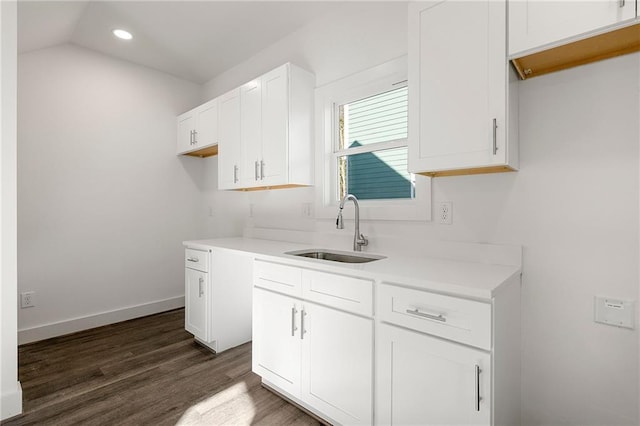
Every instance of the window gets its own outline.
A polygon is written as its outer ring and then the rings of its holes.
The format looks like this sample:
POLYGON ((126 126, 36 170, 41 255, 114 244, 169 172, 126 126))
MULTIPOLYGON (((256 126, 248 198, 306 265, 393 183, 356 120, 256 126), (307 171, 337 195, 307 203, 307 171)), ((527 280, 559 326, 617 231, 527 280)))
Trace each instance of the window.
POLYGON ((339 200, 348 193, 354 194, 360 201, 360 218, 364 220, 431 220, 431 192, 430 177, 408 174, 408 119, 407 58, 404 56, 317 88, 315 93, 317 142, 316 157, 316 217, 335 220, 339 200))
POLYGON ((335 110, 338 135, 335 139, 334 156, 337 166, 337 195, 340 199, 350 192, 360 200, 385 199, 413 199, 415 195, 415 177, 408 172, 407 124, 408 100, 406 82, 401 87, 351 102, 337 105, 335 110))

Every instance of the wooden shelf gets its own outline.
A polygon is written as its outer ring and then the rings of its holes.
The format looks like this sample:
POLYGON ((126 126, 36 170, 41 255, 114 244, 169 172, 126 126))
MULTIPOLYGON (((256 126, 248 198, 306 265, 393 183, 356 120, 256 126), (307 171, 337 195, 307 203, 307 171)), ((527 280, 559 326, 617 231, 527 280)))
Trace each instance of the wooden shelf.
POLYGON ((215 145, 208 147, 195 151, 190 152, 182 155, 185 155, 203 158, 217 155, 218 153, 218 145, 215 145))
POLYGON ((238 188, 233 190, 237 191, 241 191, 245 192, 252 191, 257 191, 277 189, 285 189, 292 188, 307 187, 311 185, 291 184, 285 184, 283 185, 277 185, 257 187, 243 188, 238 188))
POLYGON ((486 174, 491 173, 514 172, 516 170, 508 166, 491 166, 487 167, 482 167, 467 169, 445 170, 441 171, 427 172, 422 172, 418 174, 430 177, 462 176, 463 175, 486 174))
POLYGON ((511 60, 521 79, 526 79, 553 72, 606 59, 640 51, 640 22, 625 27, 539 52, 511 60))

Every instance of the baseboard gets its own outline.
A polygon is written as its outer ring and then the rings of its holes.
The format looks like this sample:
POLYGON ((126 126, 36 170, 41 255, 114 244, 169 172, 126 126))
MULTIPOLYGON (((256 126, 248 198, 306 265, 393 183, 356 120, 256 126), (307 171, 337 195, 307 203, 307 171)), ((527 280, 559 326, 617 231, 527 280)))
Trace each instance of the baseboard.
POLYGON ((18 381, 14 390, 6 393, 2 393, 0 400, 0 420, 5 420, 18 415, 22 413, 22 390, 20 382, 18 381))
POLYGON ((25 329, 18 330, 18 344, 20 345, 63 335, 132 319, 183 307, 184 307, 184 295, 172 298, 119 309, 96 314, 43 325, 25 329))

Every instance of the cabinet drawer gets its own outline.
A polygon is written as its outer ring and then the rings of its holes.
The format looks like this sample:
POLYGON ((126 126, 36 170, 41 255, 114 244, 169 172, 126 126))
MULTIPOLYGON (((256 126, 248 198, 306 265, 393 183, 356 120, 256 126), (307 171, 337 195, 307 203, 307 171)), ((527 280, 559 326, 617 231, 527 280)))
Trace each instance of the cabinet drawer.
POLYGON ((302 277, 302 294, 304 299, 316 302, 347 311, 368 316, 372 316, 373 312, 373 282, 369 280, 304 269, 302 277))
POLYGON ((391 285, 382 283, 379 288, 379 303, 378 310, 380 320, 408 328, 489 350, 491 346, 492 309, 491 304, 448 296, 391 285))
POLYGON ((301 292, 302 271, 300 268, 274 263, 258 260, 254 261, 254 286, 271 290, 296 297, 301 297, 301 292))
POLYGON ((187 248, 185 250, 185 267, 197 270, 204 272, 208 272, 209 268, 209 257, 207 251, 187 248))

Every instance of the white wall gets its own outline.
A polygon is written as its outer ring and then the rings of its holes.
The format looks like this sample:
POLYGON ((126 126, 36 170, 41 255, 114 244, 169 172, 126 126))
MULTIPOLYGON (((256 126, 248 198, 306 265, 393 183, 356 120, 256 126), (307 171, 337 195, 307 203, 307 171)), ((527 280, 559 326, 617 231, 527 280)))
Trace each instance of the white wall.
POLYGON ((17 197, 16 184, 16 98, 17 36, 17 8, 15 2, 0 2, 0 179, 0 342, 0 420, 19 414, 22 410, 21 391, 17 368, 17 324, 16 299, 17 280, 16 233, 16 201, 17 197))
POLYGON ((18 238, 18 267, 19 291, 36 291, 36 307, 19 310, 20 341, 29 341, 182 305, 184 290, 183 241, 202 236, 202 201, 199 188, 204 176, 203 162, 196 158, 175 156, 176 115, 197 105, 201 99, 201 86, 146 68, 69 45, 64 45, 20 55, 18 59, 18 238))
MULTIPOLYGON (((639 55, 635 54, 520 82, 520 134, 521 170, 516 173, 438 178, 433 181, 433 203, 453 201, 453 226, 423 222, 367 222, 361 227, 372 243, 386 235, 403 239, 405 244, 424 239, 521 244, 524 248, 522 366, 522 404, 524 425, 629 425, 638 423, 639 332, 593 323, 593 296, 597 294, 638 300, 639 286, 639 141, 639 55)), ((283 62, 292 61, 316 73, 318 86, 406 53, 406 10, 403 5, 382 4, 359 18, 346 14, 335 20, 320 19, 270 47, 206 85, 208 97, 216 96, 283 62)), ((248 193, 254 216, 247 221, 248 226, 335 232, 333 221, 302 218, 299 204, 314 201, 313 188, 248 193)), ((247 206, 238 205, 237 215, 246 215, 247 206)), ((208 196, 211 203, 216 196, 212 191, 208 196)))
MULTIPOLYGON (((317 87, 407 54, 407 4, 400 2, 382 2, 376 3, 342 2, 342 12, 321 17, 205 84, 205 98, 210 99, 226 92, 286 62, 291 62, 313 72, 316 78, 317 87)), ((226 206, 226 217, 235 218, 229 235, 238 235, 245 224, 288 229, 315 230, 316 221, 302 215, 302 203, 313 205, 315 199, 314 188, 299 188, 274 191, 262 191, 246 193, 243 198, 235 196, 229 205, 230 193, 217 191, 215 185, 205 192, 205 204, 211 206, 226 206), (250 204, 253 217, 248 217, 250 204)), ((220 222, 215 217, 208 220, 209 235, 220 228, 220 222)), ((213 160, 208 163, 208 174, 215 175, 218 166, 213 160)))
POLYGON ((235 67, 208 82, 205 86, 205 94, 207 98, 212 98, 236 87, 286 62, 291 62, 315 73, 317 87, 405 54, 407 50, 407 4, 402 2, 368 2, 363 5, 356 2, 342 2, 340 13, 334 11, 331 15, 321 17, 277 42, 235 67))

